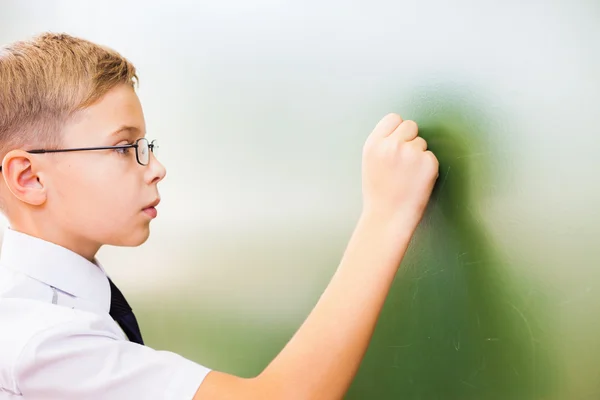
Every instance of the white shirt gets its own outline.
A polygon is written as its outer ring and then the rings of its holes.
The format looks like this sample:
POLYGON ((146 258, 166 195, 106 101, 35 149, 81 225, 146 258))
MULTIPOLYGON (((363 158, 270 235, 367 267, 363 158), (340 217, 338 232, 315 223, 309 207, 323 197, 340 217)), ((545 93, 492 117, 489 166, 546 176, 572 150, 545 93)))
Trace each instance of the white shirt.
POLYGON ((203 380, 210 370, 171 352, 159 351, 128 341, 120 327, 109 315, 110 301, 110 289, 108 279, 102 267, 62 247, 8 228, 5 233, 0 254, 0 400, 43 400, 47 399, 68 400, 147 400, 158 399, 191 400, 203 380))

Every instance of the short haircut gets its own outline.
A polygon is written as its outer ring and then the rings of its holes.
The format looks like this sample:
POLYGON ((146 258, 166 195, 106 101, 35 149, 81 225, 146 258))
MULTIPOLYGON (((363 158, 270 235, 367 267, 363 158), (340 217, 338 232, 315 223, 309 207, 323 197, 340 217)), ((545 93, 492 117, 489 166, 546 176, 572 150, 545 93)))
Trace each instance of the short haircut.
POLYGON ((61 128, 77 112, 95 103, 114 87, 123 84, 135 86, 138 80, 134 65, 114 50, 68 34, 52 33, 45 33, 27 40, 19 41, 0 48, 0 158, 13 149, 34 146, 52 147, 61 145, 61 128))

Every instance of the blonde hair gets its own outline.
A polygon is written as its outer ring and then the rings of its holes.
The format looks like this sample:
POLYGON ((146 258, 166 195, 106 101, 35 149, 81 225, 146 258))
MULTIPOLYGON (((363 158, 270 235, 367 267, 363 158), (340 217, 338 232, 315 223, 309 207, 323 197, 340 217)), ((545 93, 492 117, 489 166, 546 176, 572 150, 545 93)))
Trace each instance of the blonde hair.
POLYGON ((4 156, 10 149, 37 146, 59 146, 61 141, 61 131, 63 126, 76 112, 93 104, 111 89, 122 84, 135 86, 137 82, 136 70, 132 63, 115 51, 83 39, 64 34, 52 33, 45 33, 27 40, 15 42, 0 49, 0 156, 4 156))

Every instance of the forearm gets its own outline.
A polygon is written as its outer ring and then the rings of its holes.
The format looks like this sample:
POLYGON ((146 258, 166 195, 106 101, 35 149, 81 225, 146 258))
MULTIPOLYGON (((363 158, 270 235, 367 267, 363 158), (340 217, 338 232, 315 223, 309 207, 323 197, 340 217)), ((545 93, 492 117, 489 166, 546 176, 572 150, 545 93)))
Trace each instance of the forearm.
POLYGON ((363 198, 364 212, 351 238, 338 269, 319 301, 305 322, 280 353, 257 378, 242 379, 218 372, 209 373, 194 399, 337 399, 343 397, 357 371, 365 352, 398 267, 403 258, 411 238, 426 206, 439 171, 438 161, 428 149, 425 140, 419 137, 416 123, 403 120, 396 114, 389 114, 379 122, 367 140, 363 150, 363 198), (377 215, 368 211, 377 210, 377 215))
POLYGON ((311 399, 316 398, 336 399, 343 397, 357 370, 365 352, 398 267, 405 253, 413 231, 410 223, 394 224, 390 221, 379 220, 373 216, 363 215, 358 223, 337 271, 314 309, 301 327, 282 351, 256 380, 258 384, 264 383, 265 387, 277 387, 284 391, 287 398, 311 399))

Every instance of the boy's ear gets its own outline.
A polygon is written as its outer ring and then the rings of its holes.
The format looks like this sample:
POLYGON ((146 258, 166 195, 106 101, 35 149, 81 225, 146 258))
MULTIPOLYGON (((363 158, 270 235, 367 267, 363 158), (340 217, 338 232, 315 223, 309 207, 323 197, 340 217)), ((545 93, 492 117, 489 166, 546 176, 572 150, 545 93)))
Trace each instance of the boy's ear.
POLYGON ((12 150, 5 155, 2 164, 2 176, 12 194, 21 201, 28 204, 36 206, 42 205, 46 201, 47 195, 46 190, 38 174, 34 160, 35 156, 22 150, 12 150))

